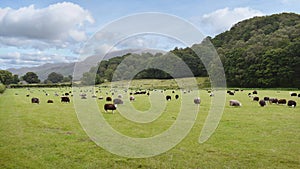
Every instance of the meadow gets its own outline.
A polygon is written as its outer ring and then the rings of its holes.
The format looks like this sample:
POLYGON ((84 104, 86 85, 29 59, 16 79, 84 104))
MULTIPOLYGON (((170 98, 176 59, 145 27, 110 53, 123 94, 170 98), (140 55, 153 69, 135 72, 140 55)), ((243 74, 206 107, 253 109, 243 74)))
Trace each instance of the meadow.
MULTIPOLYGON (((195 124, 185 139, 172 149, 157 156, 146 158, 128 158, 115 155, 96 145, 88 136, 82 128, 77 118, 72 99, 70 103, 60 103, 60 97, 54 96, 55 93, 62 94, 73 90, 70 88, 25 88, 21 89, 7 89, 0 97, 0 168, 300 168, 300 107, 292 108, 282 105, 269 105, 262 107, 248 97, 248 93, 254 91, 249 89, 236 92, 234 96, 226 95, 226 103, 223 115, 218 127, 209 140, 201 144, 197 141, 211 105, 211 98, 206 89, 200 89, 199 94, 201 101, 200 107, 195 124), (231 98, 242 102, 242 107, 230 107, 228 102, 231 98), (32 104, 30 99, 37 96, 40 100, 40 104, 32 104), (51 104, 46 103, 49 98, 55 102, 51 104), (30 97, 25 96, 30 93, 30 97)), ((181 96, 178 100, 173 99, 169 101, 162 115, 153 122, 145 124, 133 123, 122 117, 118 111, 113 114, 104 112, 103 105, 107 101, 91 98, 93 93, 88 90, 98 90, 97 97, 111 95, 108 83, 94 88, 76 88, 77 91, 82 90, 87 92, 86 102, 96 102, 103 116, 114 129, 128 136, 144 138, 154 136, 168 129, 175 122, 182 96, 179 90, 174 91, 181 96)), ((296 100, 300 104, 300 97, 291 97, 288 90, 257 89, 259 98, 266 96, 296 100)), ((135 95, 136 99, 132 104, 137 110, 146 111, 150 106, 148 95, 135 95)), ((134 88, 155 87, 151 85, 171 86, 161 82, 154 82, 150 80, 132 81, 134 88)), ((173 97, 172 88, 163 92, 173 97)), ((128 95, 123 95, 123 99, 128 99, 128 95)))

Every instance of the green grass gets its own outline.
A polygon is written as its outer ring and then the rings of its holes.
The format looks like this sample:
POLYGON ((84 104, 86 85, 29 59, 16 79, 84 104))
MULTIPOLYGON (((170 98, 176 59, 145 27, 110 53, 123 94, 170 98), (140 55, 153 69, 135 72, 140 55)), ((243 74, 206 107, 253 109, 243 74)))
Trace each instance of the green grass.
MULTIPOLYGON (((129 85, 131 89, 135 90, 138 89, 179 89, 180 85, 179 87, 177 83, 181 83, 190 79, 195 79, 193 78, 177 78, 176 80, 172 79, 147 79, 135 80, 129 81, 129 80, 114 82, 113 83, 107 82, 100 85, 100 86, 105 87, 125 87, 129 85)), ((201 88, 206 88, 210 87, 209 78, 205 77, 197 77, 196 79, 195 77, 198 87, 201 88)))
MULTIPOLYGON (((300 168, 300 107, 290 108, 286 106, 272 105, 263 108, 258 106, 258 102, 253 102, 247 95, 250 91, 237 92, 235 96, 227 96, 226 106, 220 123, 216 131, 208 141, 202 144, 198 143, 199 136, 211 104, 211 99, 205 90, 200 90, 200 96, 202 100, 196 122, 188 136, 174 148, 160 155, 148 158, 136 159, 121 157, 110 153, 95 144, 86 134, 81 127, 77 118, 72 99, 70 104, 60 102, 60 98, 53 96, 55 92, 61 94, 71 90, 71 88, 66 89, 44 88, 31 88, 29 92, 27 89, 7 89, 0 97, 0 168, 300 168), (227 102, 231 99, 236 99, 242 102, 243 106, 238 108, 229 107, 227 102), (41 101, 40 105, 30 103, 31 97, 39 97, 41 101), (47 99, 53 99, 55 104, 46 104, 47 99), (51 96, 45 96, 44 89, 51 96), (30 93, 30 97, 25 96, 30 93)), ((118 131, 129 136, 145 138, 159 134, 169 128, 175 120, 180 106, 180 101, 172 100, 168 102, 163 114, 156 120, 148 124, 140 124, 129 121, 120 115, 118 111, 114 114, 104 112, 103 108, 104 100, 97 100, 101 112, 110 125, 118 131)), ((293 99, 300 103, 300 99, 289 97, 289 91, 265 90, 258 90, 260 97, 268 96, 280 98, 293 99)), ((136 100, 133 104, 136 109, 146 111, 150 106, 148 96, 136 96, 136 100)), ((132 81, 134 85, 147 88, 151 81, 132 81)), ((108 88, 101 88, 103 93, 97 93, 98 96, 104 96, 108 88)), ((92 101, 89 93, 87 101, 92 101)), ((171 90, 166 90, 168 94, 172 95, 171 90)), ((164 82, 164 86, 169 82, 164 82)), ((128 95, 123 95, 125 99, 128 95)))

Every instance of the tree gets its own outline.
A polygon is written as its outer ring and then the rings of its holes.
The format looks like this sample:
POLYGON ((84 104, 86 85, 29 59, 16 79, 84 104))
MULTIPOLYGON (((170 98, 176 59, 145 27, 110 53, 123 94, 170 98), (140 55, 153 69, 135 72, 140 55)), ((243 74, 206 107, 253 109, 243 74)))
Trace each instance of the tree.
POLYGON ((83 75, 81 79, 81 83, 84 85, 93 85, 97 83, 96 81, 97 77, 96 79, 96 74, 94 73, 89 72, 85 72, 84 74, 83 72, 83 75))
POLYGON ((71 82, 72 80, 72 76, 70 75, 68 76, 63 77, 62 83, 63 82, 71 82))
POLYGON ((19 81, 18 75, 14 75, 10 72, 6 70, 0 70, 0 82, 4 84, 5 85, 13 84, 17 84, 19 81))
POLYGON ((35 83, 40 83, 40 81, 36 73, 32 72, 27 72, 23 77, 22 75, 22 79, 28 83, 30 84, 35 83))
POLYGON ((4 70, 0 70, 0 82, 4 84, 5 85, 7 85, 11 83, 12 81, 12 73, 8 71, 4 70))
POLYGON ((64 77, 62 76, 64 75, 54 72, 53 72, 49 74, 47 80, 52 82, 53 83, 57 83, 62 82, 64 77))
POLYGON ((12 84, 18 84, 19 80, 20 82, 18 75, 13 75, 12 80, 12 84))

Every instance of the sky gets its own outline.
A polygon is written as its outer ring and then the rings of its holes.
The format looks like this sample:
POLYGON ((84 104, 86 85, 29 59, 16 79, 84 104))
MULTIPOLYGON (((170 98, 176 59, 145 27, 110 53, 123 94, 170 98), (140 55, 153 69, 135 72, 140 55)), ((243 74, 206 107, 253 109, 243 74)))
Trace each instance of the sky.
MULTIPOLYGON (((31 0, 0 0, 0 69, 28 67, 38 66, 47 63, 73 62, 79 60, 84 47, 91 38, 98 32, 105 28, 112 23, 118 21, 124 17, 148 12, 152 12, 172 15, 189 23, 195 27, 205 36, 214 36, 227 30, 237 22, 256 16, 262 16, 285 12, 300 13, 300 0, 196 0, 192 1, 186 0, 147 0, 143 1, 135 0, 118 1, 114 0, 107 1, 77 0, 66 1, 52 0, 35 1, 31 0)), ((102 35, 102 43, 97 47, 98 52, 106 53, 109 50, 118 50, 126 48, 150 48, 167 51, 172 49, 177 46, 183 47, 186 45, 171 37, 152 35, 132 35, 128 40, 123 42, 118 45, 109 43, 109 39, 113 39, 117 36, 115 32, 102 35)), ((124 22, 120 27, 130 29, 124 22)), ((146 24, 147 19, 141 21, 146 24)), ((194 43, 199 43, 201 39, 199 36, 199 41, 194 43)))

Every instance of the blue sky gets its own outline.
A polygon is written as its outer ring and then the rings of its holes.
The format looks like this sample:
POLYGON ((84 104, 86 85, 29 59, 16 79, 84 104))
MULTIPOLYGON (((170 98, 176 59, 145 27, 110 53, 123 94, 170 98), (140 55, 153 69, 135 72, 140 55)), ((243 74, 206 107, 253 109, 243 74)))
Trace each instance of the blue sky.
MULTIPOLYGON (((25 0, 9 1, 11 0, 1 0, 0 7, 0 69, 27 67, 42 65, 46 63, 71 62, 78 60, 80 54, 80 50, 84 44, 89 38, 108 24, 122 17, 138 13, 149 12, 160 12, 177 16, 189 22, 195 26, 206 36, 214 36, 228 29, 234 24, 242 20, 256 16, 268 15, 276 13, 289 12, 300 13, 300 0, 229 0, 225 1, 217 0, 200 0, 190 1, 178 0, 142 1, 134 0, 118 1, 114 0, 106 1, 95 1, 90 0, 72 1, 46 0, 41 1, 25 0)), ((140 45, 131 47, 155 48, 162 50, 169 50, 180 44, 170 40, 155 38, 148 38, 142 37, 132 38, 132 41, 125 46, 130 47, 128 44, 138 44, 140 45)), ((102 44, 101 49, 105 52, 108 45, 102 44)), ((115 51, 119 48, 114 47, 115 51)))

